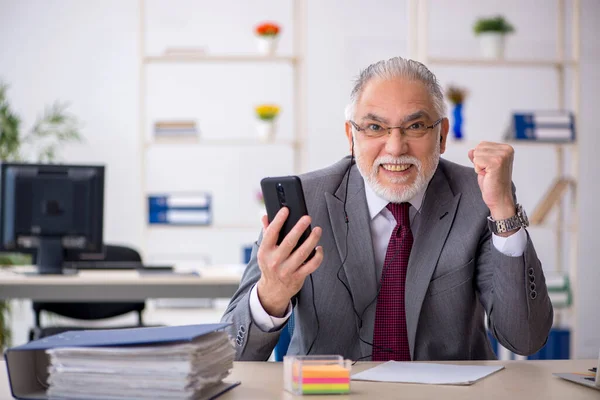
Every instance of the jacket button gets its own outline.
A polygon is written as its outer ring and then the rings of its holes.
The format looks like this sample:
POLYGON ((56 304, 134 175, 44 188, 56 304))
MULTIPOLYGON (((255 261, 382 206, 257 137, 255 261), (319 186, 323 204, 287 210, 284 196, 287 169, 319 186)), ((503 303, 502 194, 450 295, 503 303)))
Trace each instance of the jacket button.
POLYGON ((530 276, 534 276, 534 270, 533 268, 529 268, 528 271, 528 275, 530 276))
POLYGON ((535 283, 532 282, 530 285, 530 289, 531 291, 535 291, 536 287, 535 283))
POLYGON ((530 282, 534 282, 535 280, 535 276, 531 275, 530 277, 529 275, 529 280, 530 282))
POLYGON ((239 336, 236 340, 236 344, 239 346, 243 345, 242 344, 241 339, 240 341, 239 336))
POLYGON ((246 329, 243 325, 241 326, 240 326, 239 330, 243 333, 247 332, 246 331, 246 329))
POLYGON ((533 289, 530 293, 530 297, 531 299, 535 299, 537 296, 537 292, 534 290, 533 289))

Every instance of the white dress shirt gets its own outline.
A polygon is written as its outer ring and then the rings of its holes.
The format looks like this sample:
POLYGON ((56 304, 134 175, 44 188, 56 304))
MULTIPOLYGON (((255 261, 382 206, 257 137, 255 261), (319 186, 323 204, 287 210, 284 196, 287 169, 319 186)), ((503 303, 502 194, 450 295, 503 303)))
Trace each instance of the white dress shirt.
MULTIPOLYGON (((389 201, 381 198, 371 189, 369 185, 365 182, 366 199, 371 219, 370 223, 374 256, 376 265, 380 270, 383 266, 389 240, 396 225, 396 221, 392 213, 386 207, 389 201)), ((250 292, 250 310, 254 323, 265 332, 277 330, 287 321, 292 311, 292 303, 289 304, 285 316, 279 318, 271 316, 264 310, 258 297, 256 284, 250 292)), ((525 231, 522 227, 514 234, 508 237, 504 237, 493 234, 492 239, 494 247, 507 256, 518 257, 524 253, 527 242, 527 236, 525 231)), ((424 189, 408 201, 411 205, 409 211, 411 225, 416 215, 420 213, 425 194, 424 189)))

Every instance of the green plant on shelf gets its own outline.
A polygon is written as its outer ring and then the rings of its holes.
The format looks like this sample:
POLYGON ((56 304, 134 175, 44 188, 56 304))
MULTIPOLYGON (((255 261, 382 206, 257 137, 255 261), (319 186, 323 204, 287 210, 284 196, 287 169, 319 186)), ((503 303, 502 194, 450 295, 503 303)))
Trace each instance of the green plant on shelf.
POLYGON ((513 33, 515 30, 513 26, 502 16, 498 15, 493 17, 484 17, 477 19, 473 27, 473 30, 476 36, 483 33, 497 33, 505 35, 506 34, 513 33))
POLYGON ((0 81, 0 161, 35 161, 43 163, 50 163, 58 160, 60 147, 69 142, 77 142, 82 140, 79 130, 81 125, 75 116, 67 112, 68 104, 57 102, 47 107, 42 114, 36 120, 30 131, 24 134, 21 131, 21 118, 12 110, 7 97, 8 86, 0 81))

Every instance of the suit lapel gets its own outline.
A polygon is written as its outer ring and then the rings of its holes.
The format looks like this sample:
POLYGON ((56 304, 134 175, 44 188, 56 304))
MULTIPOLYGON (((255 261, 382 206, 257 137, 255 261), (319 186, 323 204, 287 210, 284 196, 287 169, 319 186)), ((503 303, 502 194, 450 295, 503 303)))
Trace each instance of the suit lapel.
POLYGON ((344 274, 340 273, 340 279, 346 281, 354 299, 354 304, 359 315, 367 308, 377 292, 377 280, 373 250, 370 228, 370 218, 364 190, 364 182, 357 168, 353 165, 350 177, 350 181, 348 185, 348 199, 346 203, 346 208, 348 216, 348 236, 346 245, 346 233, 347 225, 345 220, 343 203, 346 187, 344 179, 335 194, 325 193, 326 201, 333 233, 340 259, 343 260, 348 252, 343 268, 344 274))
POLYGON ((414 352, 417 327, 423 301, 446 239, 452 226, 461 195, 453 195, 446 177, 442 170, 438 168, 428 187, 420 214, 421 222, 417 232, 413 232, 414 242, 408 265, 405 292, 407 328, 411 356, 414 360, 414 352))

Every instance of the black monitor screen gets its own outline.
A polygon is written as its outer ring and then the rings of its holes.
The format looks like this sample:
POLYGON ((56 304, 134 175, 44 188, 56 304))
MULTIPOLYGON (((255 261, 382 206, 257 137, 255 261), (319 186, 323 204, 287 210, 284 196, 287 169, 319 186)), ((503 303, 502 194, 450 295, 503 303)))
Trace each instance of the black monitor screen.
POLYGON ((1 211, 0 216, 0 246, 5 250, 13 251, 38 249, 38 267, 44 256, 40 253, 46 244, 52 243, 55 250, 73 249, 89 252, 102 252, 104 179, 104 166, 91 166, 28 164, 2 164, 0 198, 1 211))

